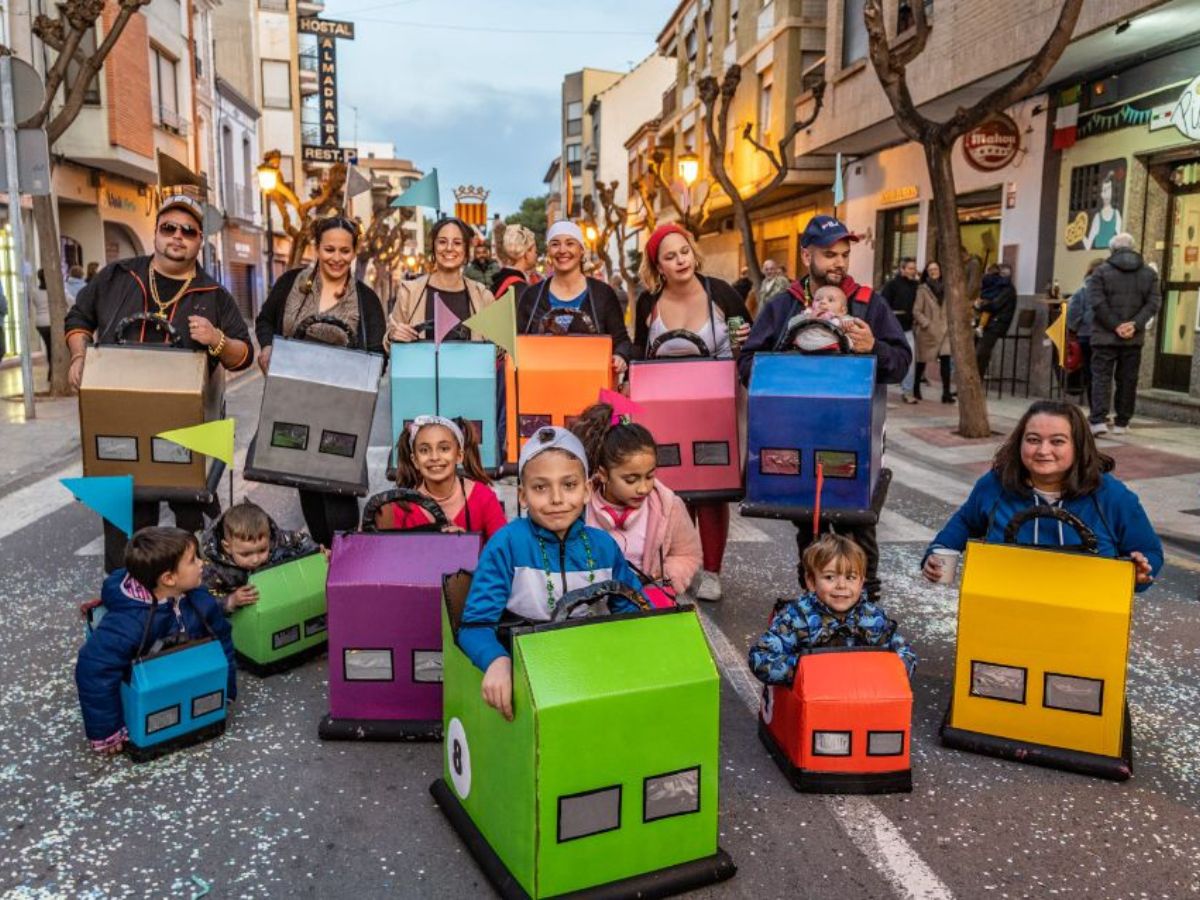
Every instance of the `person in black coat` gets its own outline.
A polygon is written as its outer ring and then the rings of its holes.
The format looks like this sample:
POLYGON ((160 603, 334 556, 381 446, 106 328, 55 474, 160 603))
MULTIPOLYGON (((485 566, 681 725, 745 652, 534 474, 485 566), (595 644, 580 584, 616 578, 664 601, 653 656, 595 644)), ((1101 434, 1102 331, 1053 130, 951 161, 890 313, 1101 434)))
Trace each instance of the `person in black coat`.
POLYGON ((547 233, 547 255, 554 268, 554 276, 537 284, 518 289, 517 326, 520 333, 528 334, 551 333, 594 333, 611 335, 613 341, 612 368, 619 378, 627 369, 633 350, 624 321, 620 301, 611 287, 602 281, 584 276, 582 269, 584 242, 580 228, 572 222, 560 221, 551 226, 547 233))
POLYGON ((977 367, 981 378, 986 377, 994 345, 1006 335, 1015 316, 1017 304, 1017 294, 1012 282, 1012 268, 1006 264, 1000 264, 995 274, 985 275, 982 282, 980 299, 975 302, 976 309, 990 316, 976 343, 976 355, 977 367))
MULTIPOLYGON (((330 217, 317 222, 313 228, 317 263, 285 272, 276 282, 256 319, 255 328, 260 347, 259 363, 265 375, 268 371, 275 336, 293 337, 300 323, 313 316, 331 316, 346 324, 358 348, 383 355, 386 325, 383 304, 372 289, 353 277, 358 237, 357 225, 344 217, 330 217)), ((299 498, 305 521, 313 539, 323 546, 330 547, 334 532, 356 529, 360 520, 357 497, 300 489, 299 498)), ((332 344, 347 344, 346 333, 333 325, 317 324, 307 329, 305 338, 332 344)))

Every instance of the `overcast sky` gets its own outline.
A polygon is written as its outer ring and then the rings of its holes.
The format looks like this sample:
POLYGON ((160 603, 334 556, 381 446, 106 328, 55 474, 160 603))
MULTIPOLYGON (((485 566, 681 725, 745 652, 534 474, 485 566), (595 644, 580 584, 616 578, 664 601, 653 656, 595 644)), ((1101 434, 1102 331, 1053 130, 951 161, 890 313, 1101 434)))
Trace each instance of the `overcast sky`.
POLYGON ((323 18, 355 21, 355 41, 338 41, 340 134, 343 144, 355 139, 355 110, 357 106, 357 139, 394 141, 399 157, 411 159, 424 171, 438 167, 444 210, 453 209, 452 189, 459 184, 482 184, 492 191, 489 208, 507 215, 518 207, 522 198, 544 192, 542 179, 559 146, 561 80, 566 73, 587 67, 626 71, 655 50, 654 40, 677 4, 677 0, 585 0, 573 2, 489 0, 327 0, 323 18))

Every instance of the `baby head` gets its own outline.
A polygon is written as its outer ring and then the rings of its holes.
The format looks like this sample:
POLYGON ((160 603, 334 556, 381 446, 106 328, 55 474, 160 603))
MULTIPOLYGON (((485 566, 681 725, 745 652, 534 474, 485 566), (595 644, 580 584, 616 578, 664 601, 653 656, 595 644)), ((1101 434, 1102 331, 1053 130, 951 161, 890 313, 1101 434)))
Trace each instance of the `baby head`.
POLYGON ((825 606, 840 616, 856 605, 862 593, 866 567, 866 555, 860 546, 849 538, 834 534, 825 534, 811 544, 803 554, 803 563, 806 585, 825 606))
POLYGON ((231 507, 225 514, 222 521, 221 548, 238 568, 251 572, 260 568, 268 561, 270 554, 271 520, 263 509, 250 501, 243 501, 231 507))
POLYGON ((848 311, 847 297, 843 291, 837 286, 827 284, 818 288, 813 295, 811 307, 812 314, 816 318, 828 320, 845 316, 848 311))
POLYGON ((198 545, 195 535, 176 527, 155 527, 142 528, 134 534, 126 547, 124 562, 129 575, 160 599, 178 596, 200 586, 202 579, 202 567, 198 553, 198 545))
POLYGON ((521 450, 518 463, 519 500, 528 510, 530 518, 534 523, 564 538, 576 520, 582 515, 590 495, 586 450, 578 438, 566 429, 546 426, 532 435, 521 450))

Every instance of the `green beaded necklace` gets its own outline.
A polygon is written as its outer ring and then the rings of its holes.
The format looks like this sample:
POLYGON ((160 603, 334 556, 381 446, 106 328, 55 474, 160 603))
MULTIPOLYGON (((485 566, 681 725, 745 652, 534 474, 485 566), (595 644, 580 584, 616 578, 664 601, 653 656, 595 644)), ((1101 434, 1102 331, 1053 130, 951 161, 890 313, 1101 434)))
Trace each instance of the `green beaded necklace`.
MULTIPOLYGON (((537 539, 542 558, 546 578, 547 592, 547 599, 550 612, 553 613, 560 598, 556 598, 555 593, 552 570, 545 542, 541 535, 537 535, 537 539)), ((594 584, 595 579, 595 561, 586 528, 581 529, 580 537, 585 551, 588 570, 588 585, 594 584)))

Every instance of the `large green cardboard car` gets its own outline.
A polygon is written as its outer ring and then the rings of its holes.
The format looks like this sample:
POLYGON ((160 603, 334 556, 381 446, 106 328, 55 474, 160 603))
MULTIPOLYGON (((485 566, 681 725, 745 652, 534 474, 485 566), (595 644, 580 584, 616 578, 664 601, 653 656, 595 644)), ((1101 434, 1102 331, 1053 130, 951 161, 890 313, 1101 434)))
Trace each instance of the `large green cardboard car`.
POLYGON ((234 645, 240 666, 257 675, 264 676, 289 669, 321 653, 327 641, 325 588, 329 562, 321 551, 310 555, 252 572, 247 583, 258 588, 259 598, 256 603, 239 608, 231 618, 234 645))
POLYGON ((574 619, 507 628, 513 660, 514 718, 510 723, 481 699, 482 674, 456 645, 457 621, 469 586, 470 574, 458 573, 444 582, 443 629, 445 748, 444 776, 430 787, 434 797, 498 892, 506 898, 541 898, 603 889, 605 896, 666 896, 732 877, 737 868, 718 845, 719 677, 693 607, 678 607, 639 614, 574 619))

